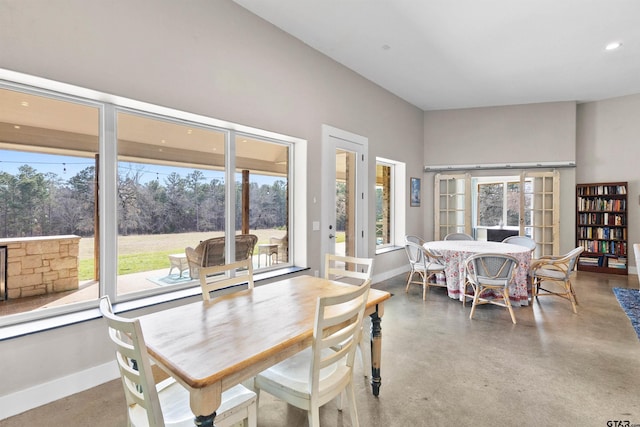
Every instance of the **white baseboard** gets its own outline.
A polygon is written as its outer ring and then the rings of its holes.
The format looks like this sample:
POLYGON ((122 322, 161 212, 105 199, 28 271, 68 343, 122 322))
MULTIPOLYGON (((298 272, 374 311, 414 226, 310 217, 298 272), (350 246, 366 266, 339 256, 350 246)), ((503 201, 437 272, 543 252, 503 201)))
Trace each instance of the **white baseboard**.
POLYGON ((391 278, 404 273, 406 273, 411 270, 408 264, 401 267, 399 267, 393 270, 386 271, 382 273, 374 275, 372 279, 372 283, 377 283, 391 278))
POLYGON ((11 395, 0 396, 0 420, 19 414, 26 411, 99 385, 119 377, 117 365, 113 361, 77 373, 10 394, 11 395))

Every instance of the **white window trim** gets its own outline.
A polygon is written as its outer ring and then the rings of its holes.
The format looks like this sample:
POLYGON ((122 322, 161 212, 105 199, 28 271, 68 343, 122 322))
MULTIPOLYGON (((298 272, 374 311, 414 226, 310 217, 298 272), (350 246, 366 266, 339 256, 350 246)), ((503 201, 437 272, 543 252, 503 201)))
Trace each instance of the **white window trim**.
MULTIPOLYGON (((100 244, 100 295, 109 295, 112 301, 126 301, 159 294, 152 292, 141 292, 134 295, 117 295, 117 203, 117 169, 118 165, 116 115, 118 109, 130 109, 153 115, 169 117, 174 120, 183 120, 226 130, 231 133, 240 132, 263 138, 293 144, 290 153, 291 180, 289 189, 293 203, 290 203, 290 225, 293 237, 290 241, 290 253, 295 255, 295 264, 302 266, 307 266, 307 212, 306 208, 307 166, 307 141, 303 139, 169 108, 42 78, 0 68, 0 87, 65 101, 69 101, 94 106, 100 109, 99 125, 100 179, 102 183, 99 199, 101 239, 100 244)), ((98 306, 98 299, 73 304, 0 317, 0 326, 15 325, 74 313, 98 306)), ((161 293, 169 294, 178 288, 173 288, 161 293)), ((234 204, 226 204, 228 209, 234 204)))
POLYGON ((407 186, 406 167, 405 163, 386 158, 376 157, 376 165, 380 164, 391 167, 392 172, 391 183, 391 206, 392 214, 390 243, 383 245, 375 245, 376 253, 384 252, 390 248, 395 247, 404 246, 404 237, 406 233, 406 202, 407 186))

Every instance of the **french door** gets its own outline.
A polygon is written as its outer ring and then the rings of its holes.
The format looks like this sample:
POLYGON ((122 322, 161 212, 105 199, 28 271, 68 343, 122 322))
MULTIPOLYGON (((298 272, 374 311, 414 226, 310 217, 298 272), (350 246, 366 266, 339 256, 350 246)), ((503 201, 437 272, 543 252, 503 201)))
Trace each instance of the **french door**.
MULTIPOLYGON (((559 172, 555 170, 542 172, 530 171, 524 171, 513 179, 519 184, 519 234, 528 236, 536 240, 537 246, 534 256, 559 254, 559 172)), ((473 176, 469 173, 462 174, 436 174, 435 179, 434 222, 435 226, 434 235, 435 240, 443 239, 447 233, 460 232, 475 235, 476 224, 472 213, 477 211, 477 197, 474 202, 472 187, 473 176)))
POLYGON ((320 224, 322 253, 322 268, 324 269, 324 254, 329 253, 340 255, 367 257, 367 221, 366 212, 367 196, 367 138, 334 128, 323 124, 322 189, 322 219, 320 224))

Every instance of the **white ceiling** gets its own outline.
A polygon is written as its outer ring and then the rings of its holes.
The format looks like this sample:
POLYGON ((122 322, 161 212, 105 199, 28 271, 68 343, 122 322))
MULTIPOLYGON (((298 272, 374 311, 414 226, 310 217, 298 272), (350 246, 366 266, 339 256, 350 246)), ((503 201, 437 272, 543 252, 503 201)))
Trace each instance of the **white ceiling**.
POLYGON ((237 3, 361 75, 423 110, 432 110, 563 101, 584 102, 640 93, 640 0, 233 0, 237 3), (614 41, 623 42, 622 48, 605 52, 605 45, 614 41))

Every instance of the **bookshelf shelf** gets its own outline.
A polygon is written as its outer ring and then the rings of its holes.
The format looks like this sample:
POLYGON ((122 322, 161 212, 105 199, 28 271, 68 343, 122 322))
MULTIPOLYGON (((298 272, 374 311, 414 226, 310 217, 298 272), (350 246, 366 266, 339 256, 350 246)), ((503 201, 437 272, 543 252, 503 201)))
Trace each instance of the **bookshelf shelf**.
POLYGON ((576 245, 584 247, 584 251, 578 261, 578 270, 624 275, 628 274, 627 241, 627 182, 612 182, 608 183, 576 184, 576 245))

